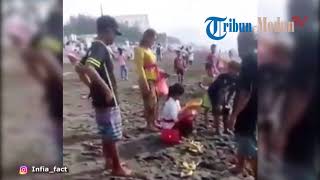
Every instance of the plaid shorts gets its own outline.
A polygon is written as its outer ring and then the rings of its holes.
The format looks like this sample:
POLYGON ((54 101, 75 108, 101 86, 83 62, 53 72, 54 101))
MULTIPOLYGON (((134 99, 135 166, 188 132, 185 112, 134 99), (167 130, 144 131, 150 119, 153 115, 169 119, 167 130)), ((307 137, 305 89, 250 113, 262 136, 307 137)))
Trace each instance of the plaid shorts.
POLYGON ((99 132, 99 133, 102 137, 102 138, 106 140, 117 141, 121 140, 122 136, 122 121, 119 107, 111 107, 109 108, 101 109, 97 110, 96 108, 96 120, 99 132))

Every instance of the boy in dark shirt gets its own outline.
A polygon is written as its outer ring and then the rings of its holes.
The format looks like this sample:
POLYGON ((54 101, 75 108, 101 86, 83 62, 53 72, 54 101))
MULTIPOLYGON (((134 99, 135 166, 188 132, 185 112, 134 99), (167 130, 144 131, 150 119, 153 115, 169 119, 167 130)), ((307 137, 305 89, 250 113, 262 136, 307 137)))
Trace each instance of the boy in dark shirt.
MULTIPOLYGON (((45 91, 45 99, 48 104, 49 114, 51 120, 52 120, 55 130, 56 146, 59 153, 59 158, 57 164, 62 165, 63 158, 62 153, 63 147, 63 120, 62 116, 63 108, 63 99, 62 94, 63 90, 62 83, 62 52, 63 44, 61 39, 63 34, 61 26, 62 24, 62 2, 63 1, 59 0, 53 10, 50 14, 47 20, 40 29, 40 31, 35 34, 28 43, 26 47, 22 47, 22 51, 21 54, 24 61, 23 61, 28 71, 43 87, 45 91)), ((18 43, 17 46, 24 45, 18 43)))
POLYGON ((224 128, 224 133, 229 133, 228 131, 227 122, 229 118, 229 116, 232 110, 231 105, 235 96, 236 90, 237 79, 237 75, 239 71, 239 64, 235 62, 229 62, 226 68, 209 87, 208 89, 208 93, 210 101, 212 105, 212 112, 214 119, 214 125, 217 134, 220 134, 220 118, 222 115, 224 128))
POLYGON ((232 112, 231 119, 231 124, 230 128, 234 129, 235 134, 235 138, 237 145, 237 158, 238 162, 235 168, 231 170, 236 173, 243 172, 245 165, 246 161, 248 161, 253 169, 253 173, 256 178, 257 160, 256 138, 257 112, 257 90, 256 79, 258 74, 257 71, 257 55, 255 51, 256 47, 256 41, 253 33, 240 33, 238 37, 238 41, 239 53, 242 60, 240 75, 238 83, 238 91, 233 113, 232 112))
POLYGON ((118 25, 114 18, 107 16, 102 16, 97 19, 97 24, 98 36, 96 40, 92 45, 86 57, 76 66, 76 70, 79 75, 81 80, 90 88, 90 92, 92 99, 92 103, 95 109, 97 122, 99 131, 102 137, 103 151, 106 163, 106 170, 111 166, 112 170, 112 175, 119 176, 131 176, 131 171, 125 168, 121 165, 116 143, 118 141, 122 138, 121 119, 117 95, 117 87, 113 70, 113 64, 111 58, 112 58, 107 46, 113 43, 116 35, 121 35, 118 29, 118 25))

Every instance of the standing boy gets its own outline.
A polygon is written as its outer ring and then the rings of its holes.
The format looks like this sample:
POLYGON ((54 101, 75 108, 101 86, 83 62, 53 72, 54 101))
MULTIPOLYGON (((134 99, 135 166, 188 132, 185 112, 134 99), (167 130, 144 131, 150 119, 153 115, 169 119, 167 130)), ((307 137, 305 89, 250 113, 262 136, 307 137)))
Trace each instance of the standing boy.
POLYGON ((186 66, 185 62, 181 54, 181 51, 179 50, 176 51, 177 56, 174 61, 174 67, 178 77, 178 83, 182 84, 184 79, 184 73, 186 66))
POLYGON ((249 162, 254 172, 254 175, 256 179, 257 163, 256 134, 257 118, 257 84, 256 79, 258 75, 257 66, 257 54, 255 50, 257 46, 255 38, 253 33, 240 33, 238 37, 238 44, 239 54, 242 60, 239 81, 238 92, 234 108, 234 111, 231 116, 231 128, 235 130, 235 138, 237 145, 237 158, 238 162, 235 168, 231 170, 237 173, 241 173, 244 169, 246 162, 249 162))
POLYGON ((118 25, 114 18, 107 16, 102 16, 97 19, 97 29, 98 37, 92 44, 87 56, 76 68, 76 70, 84 83, 89 86, 92 99, 92 103, 95 109, 97 122, 99 131, 102 137, 103 152, 106 163, 106 170, 110 167, 112 168, 112 175, 119 176, 131 176, 131 171, 125 168, 121 164, 116 144, 122 137, 122 132, 121 125, 117 126, 117 121, 121 120, 119 108, 117 102, 118 102, 117 93, 117 87, 113 70, 113 64, 111 58, 112 58, 110 53, 106 46, 113 43, 116 35, 121 35, 118 29, 118 25))

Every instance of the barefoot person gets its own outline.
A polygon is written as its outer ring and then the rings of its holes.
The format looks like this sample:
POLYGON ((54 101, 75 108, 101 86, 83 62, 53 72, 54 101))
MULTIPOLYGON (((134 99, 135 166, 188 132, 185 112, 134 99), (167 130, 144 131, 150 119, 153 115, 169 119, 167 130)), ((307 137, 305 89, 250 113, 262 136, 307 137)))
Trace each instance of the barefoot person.
POLYGON ((237 146, 237 156, 238 162, 235 168, 231 170, 237 173, 242 173, 245 167, 245 163, 248 161, 253 169, 254 173, 256 177, 257 163, 256 136, 257 116, 257 84, 256 79, 258 75, 257 66, 257 53, 255 52, 256 46, 256 41, 253 33, 240 33, 238 37, 238 44, 239 54, 242 60, 242 62, 238 84, 238 91, 237 97, 235 103, 234 110, 231 116, 231 130, 234 127, 237 146))
POLYGON ((240 65, 234 61, 230 61, 222 71, 221 73, 213 83, 209 86, 208 90, 208 94, 211 104, 212 110, 212 114, 214 118, 214 125, 217 134, 221 134, 220 129, 220 121, 221 115, 223 121, 224 133, 228 134, 229 133, 228 126, 229 115, 231 114, 232 108, 231 108, 236 91, 237 77, 238 71, 239 73, 240 65))
POLYGON ((155 83, 158 77, 158 67, 156 63, 157 62, 155 54, 152 51, 152 47, 156 39, 156 31, 152 29, 147 29, 144 33, 139 46, 135 48, 134 53, 134 62, 135 60, 138 76, 138 81, 139 85, 142 95, 144 106, 144 113, 147 123, 146 128, 151 131, 159 131, 155 124, 156 120, 158 120, 158 96, 156 90, 155 83))
POLYGON ((107 46, 113 43, 116 35, 121 35, 118 29, 118 25, 114 18, 107 16, 102 16, 97 19, 97 30, 98 36, 91 46, 86 58, 82 59, 82 62, 76 66, 76 70, 84 83, 90 88, 90 93, 92 97, 92 103, 95 109, 96 116, 99 132, 102 137, 103 154, 106 162, 106 169, 111 168, 112 170, 111 174, 117 176, 131 176, 131 171, 123 167, 121 164, 116 144, 122 137, 121 119, 117 95, 117 86, 113 69, 112 57, 107 46))
POLYGON ((209 77, 216 77, 219 73, 220 72, 218 68, 219 61, 218 60, 218 56, 216 54, 216 44, 212 44, 210 48, 211 52, 210 53, 207 57, 205 68, 207 73, 209 77))
POLYGON ((121 48, 119 48, 118 51, 117 61, 119 62, 120 68, 121 79, 124 80, 128 80, 128 69, 126 63, 126 57, 123 52, 123 49, 121 48))
POLYGON ((180 50, 177 50, 176 52, 177 56, 174 61, 174 67, 176 74, 177 72, 178 79, 178 83, 182 84, 184 79, 184 72, 186 68, 185 60, 183 58, 180 50))

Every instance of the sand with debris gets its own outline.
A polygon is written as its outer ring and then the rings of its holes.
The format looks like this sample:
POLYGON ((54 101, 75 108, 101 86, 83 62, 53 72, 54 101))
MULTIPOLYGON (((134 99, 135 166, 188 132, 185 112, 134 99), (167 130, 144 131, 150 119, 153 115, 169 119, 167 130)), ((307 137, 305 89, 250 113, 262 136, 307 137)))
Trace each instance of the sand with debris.
MULTIPOLYGON (((119 67, 115 64, 116 75, 118 80, 118 88, 120 99, 125 136, 123 140, 119 145, 121 157, 131 169, 145 175, 147 179, 156 179, 171 180, 180 179, 181 165, 182 161, 199 163, 193 176, 185 179, 204 180, 237 179, 245 179, 242 177, 232 177, 228 169, 231 165, 228 160, 233 157, 234 151, 234 144, 231 137, 227 136, 215 136, 207 128, 204 124, 204 120, 203 113, 197 117, 194 135, 189 138, 200 142, 204 147, 204 153, 192 153, 188 151, 186 142, 175 146, 166 146, 161 143, 159 138, 159 134, 152 134, 142 131, 145 125, 145 121, 143 117, 143 108, 142 101, 139 90, 134 88, 137 80, 133 62, 129 62, 129 81, 121 81, 120 76, 119 67)), ((64 161, 65 165, 69 167, 70 172, 65 179, 81 179, 86 180, 95 179, 122 179, 108 176, 108 172, 103 171, 104 162, 102 156, 101 142, 98 135, 92 107, 90 102, 86 97, 89 91, 78 79, 70 64, 64 64, 64 161)), ((185 81, 186 87, 186 92, 182 99, 182 103, 193 98, 201 97, 202 92, 197 85, 204 73, 204 62, 206 53, 195 53, 195 64, 187 70, 185 81)), ((172 75, 169 79, 170 84, 176 82, 176 78, 173 71, 173 61, 174 55, 169 53, 164 56, 164 60, 159 65, 172 75)))

